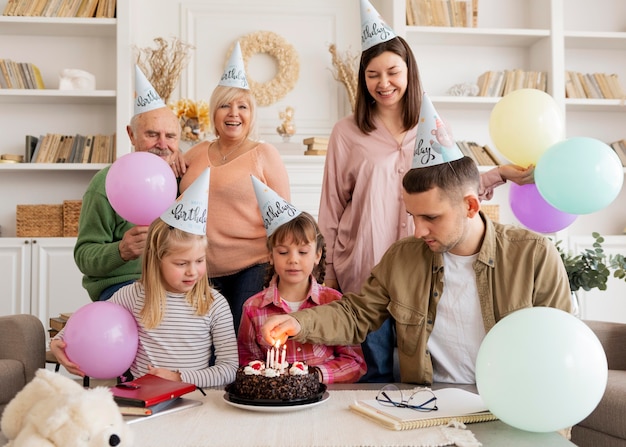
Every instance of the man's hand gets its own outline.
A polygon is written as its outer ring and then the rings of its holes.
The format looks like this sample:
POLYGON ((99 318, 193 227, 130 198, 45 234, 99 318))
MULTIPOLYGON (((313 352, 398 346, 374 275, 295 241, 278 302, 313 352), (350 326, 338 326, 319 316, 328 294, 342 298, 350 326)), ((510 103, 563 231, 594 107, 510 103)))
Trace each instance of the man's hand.
POLYGON ((135 226, 128 230, 124 235, 119 244, 119 251, 121 258, 125 261, 135 260, 140 257, 143 253, 147 237, 148 230, 148 226, 135 226))
POLYGON ((69 373, 82 377, 86 374, 80 369, 79 365, 74 363, 69 360, 65 352, 65 349, 67 345, 64 341, 52 339, 50 343, 50 349, 56 358, 59 363, 64 366, 69 373))
POLYGON ((288 315, 276 315, 270 317, 263 325, 261 328, 261 333, 264 339, 268 344, 273 345, 275 344, 276 340, 280 340, 280 344, 284 344, 288 337, 297 335, 301 329, 299 322, 294 318, 288 315))
POLYGON ((511 164, 499 166, 498 170, 501 176, 504 180, 508 180, 513 182, 519 185, 534 183, 534 168, 533 164, 526 168, 517 165, 511 164))
POLYGON ((185 162, 184 158, 184 154, 180 151, 175 151, 172 155, 170 161, 170 165, 174 173, 176 178, 182 177, 185 173, 187 168, 185 162))

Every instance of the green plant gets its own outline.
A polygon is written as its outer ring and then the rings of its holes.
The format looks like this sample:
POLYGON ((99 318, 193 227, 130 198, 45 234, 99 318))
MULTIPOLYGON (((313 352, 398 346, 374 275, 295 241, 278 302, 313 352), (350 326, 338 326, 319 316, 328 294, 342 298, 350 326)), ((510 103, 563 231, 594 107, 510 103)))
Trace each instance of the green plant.
POLYGON ((583 290, 588 291, 594 288, 601 290, 607 290, 607 281, 613 270, 613 276, 626 281, 626 259, 622 254, 611 255, 607 255, 602 247, 604 239, 599 233, 593 231, 592 235, 595 240, 591 249, 585 249, 582 253, 575 255, 570 253, 566 253, 560 245, 562 241, 557 241, 556 246, 563 262, 568 276, 571 291, 574 292, 582 288, 583 290))

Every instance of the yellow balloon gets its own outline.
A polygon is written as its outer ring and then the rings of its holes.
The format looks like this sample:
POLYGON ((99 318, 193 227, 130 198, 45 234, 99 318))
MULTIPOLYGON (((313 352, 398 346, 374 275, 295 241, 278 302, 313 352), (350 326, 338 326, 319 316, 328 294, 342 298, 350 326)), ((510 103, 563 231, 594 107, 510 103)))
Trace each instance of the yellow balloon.
POLYGON ((494 144, 503 156, 513 163, 522 166, 535 165, 543 153, 552 145, 565 138, 564 125, 559 107, 551 96, 544 92, 536 89, 520 89, 512 92, 503 97, 494 107, 490 115, 489 128, 490 134, 494 144))

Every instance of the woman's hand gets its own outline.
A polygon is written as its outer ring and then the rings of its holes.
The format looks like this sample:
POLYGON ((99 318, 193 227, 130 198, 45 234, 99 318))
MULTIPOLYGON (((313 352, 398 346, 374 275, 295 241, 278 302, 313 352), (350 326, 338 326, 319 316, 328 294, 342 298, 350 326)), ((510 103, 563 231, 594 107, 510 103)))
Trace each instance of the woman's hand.
POLYGON ((526 168, 517 165, 511 164, 507 164, 498 167, 498 171, 503 180, 509 180, 519 185, 534 183, 534 170, 535 166, 531 165, 526 168))
POLYGON ((174 173, 176 178, 180 178, 185 174, 187 166, 185 162, 184 155, 181 151, 177 151, 173 153, 170 163, 170 165, 174 173))
POLYGON ((162 368, 151 366, 153 365, 148 365, 148 373, 169 380, 181 382, 182 381, 181 377, 180 372, 171 370, 166 368, 162 368))

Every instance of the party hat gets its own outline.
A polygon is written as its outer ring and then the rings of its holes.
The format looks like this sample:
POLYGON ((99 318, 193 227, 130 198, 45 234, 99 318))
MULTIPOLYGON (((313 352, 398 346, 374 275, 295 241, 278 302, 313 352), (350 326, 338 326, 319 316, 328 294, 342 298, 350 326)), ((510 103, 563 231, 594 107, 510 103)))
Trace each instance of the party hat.
POLYGON ((145 112, 164 107, 166 107, 165 103, 147 79, 144 74, 136 64, 135 66, 135 83, 134 106, 134 115, 138 115, 145 112))
POLYGON ((288 202, 269 187, 251 174, 251 178, 258 204, 266 231, 268 238, 280 226, 292 220, 302 212, 288 202))
POLYGON ((159 218, 171 226, 186 232, 201 235, 206 235, 206 228, 208 201, 210 172, 208 167, 202 173, 176 200, 159 218))
POLYGON ((440 117, 436 111, 429 97, 424 92, 422 100, 413 159, 412 164, 412 168, 419 168, 432 166, 460 159, 463 155, 440 117))
POLYGON ((235 87, 243 89, 249 89, 248 83, 246 77, 244 64, 240 44, 241 43, 237 42, 229 58, 227 65, 221 78, 218 84, 219 85, 230 87, 235 87))
POLYGON ((396 35, 390 26, 386 24, 376 9, 370 4, 368 0, 361 0, 360 5, 361 27, 361 38, 362 52, 380 43, 388 41, 396 37, 396 35))

